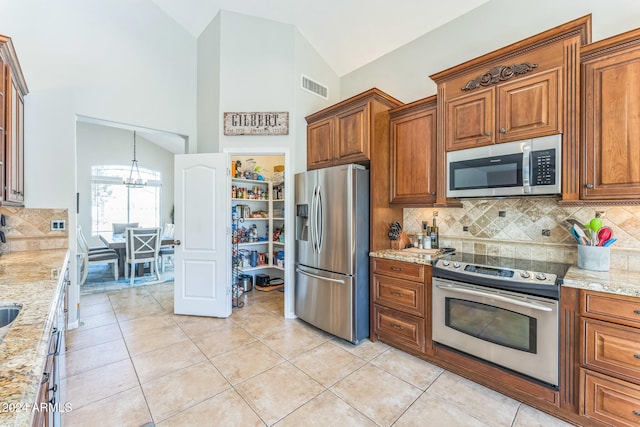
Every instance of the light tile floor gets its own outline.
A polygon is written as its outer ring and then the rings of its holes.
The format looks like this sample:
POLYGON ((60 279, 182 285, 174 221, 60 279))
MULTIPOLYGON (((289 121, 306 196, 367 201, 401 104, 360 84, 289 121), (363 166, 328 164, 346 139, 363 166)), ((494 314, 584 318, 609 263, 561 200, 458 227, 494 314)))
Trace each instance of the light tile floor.
POLYGON ((159 426, 392 426, 567 426, 562 421, 379 342, 365 341, 356 347, 299 321, 283 318, 283 293, 254 291, 246 295, 244 307, 234 309, 231 318, 225 319, 173 315, 173 282, 81 296, 82 326, 67 333, 67 350, 62 359, 63 401, 71 404, 72 410, 62 415, 63 426, 159 426))

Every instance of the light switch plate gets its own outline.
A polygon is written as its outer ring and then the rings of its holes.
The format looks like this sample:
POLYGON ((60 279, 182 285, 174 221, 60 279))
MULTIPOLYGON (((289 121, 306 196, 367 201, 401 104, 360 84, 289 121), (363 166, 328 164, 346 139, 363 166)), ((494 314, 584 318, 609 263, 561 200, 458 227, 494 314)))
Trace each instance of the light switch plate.
POLYGON ((62 231, 66 230, 66 221, 64 220, 52 220, 51 223, 51 230, 54 231, 62 231))

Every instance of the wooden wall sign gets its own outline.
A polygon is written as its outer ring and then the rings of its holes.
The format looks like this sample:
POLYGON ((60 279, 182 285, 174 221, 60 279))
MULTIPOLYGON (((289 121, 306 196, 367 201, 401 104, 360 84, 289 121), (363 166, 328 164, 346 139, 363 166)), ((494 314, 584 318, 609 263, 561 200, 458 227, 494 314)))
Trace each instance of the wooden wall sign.
POLYGON ((224 135, 288 135, 289 121, 289 117, 288 112, 224 112, 224 135))

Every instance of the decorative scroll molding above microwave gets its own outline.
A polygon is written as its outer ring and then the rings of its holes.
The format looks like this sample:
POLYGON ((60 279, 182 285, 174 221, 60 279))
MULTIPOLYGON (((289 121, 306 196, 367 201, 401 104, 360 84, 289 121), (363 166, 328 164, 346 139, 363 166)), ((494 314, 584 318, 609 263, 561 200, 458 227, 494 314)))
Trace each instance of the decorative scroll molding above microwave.
POLYGON ((517 75, 525 74, 538 67, 538 64, 526 62, 519 64, 514 64, 507 66, 495 66, 485 73, 472 80, 469 80, 461 90, 468 91, 475 89, 481 86, 487 86, 508 80, 517 75))

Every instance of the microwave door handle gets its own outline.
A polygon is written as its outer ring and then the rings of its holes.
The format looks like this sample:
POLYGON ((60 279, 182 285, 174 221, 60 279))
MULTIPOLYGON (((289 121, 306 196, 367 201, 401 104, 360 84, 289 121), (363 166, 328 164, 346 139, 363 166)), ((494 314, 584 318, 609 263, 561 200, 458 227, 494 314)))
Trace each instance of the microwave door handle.
POLYGON ((490 292, 486 292, 457 287, 454 285, 436 285, 438 288, 454 292, 471 295, 485 297, 509 303, 523 307, 529 308, 541 311, 551 312, 553 310, 549 307, 539 305, 532 302, 523 301, 494 293, 490 292))
POLYGON ((523 158, 522 173, 523 189, 524 193, 531 193, 530 180, 530 162, 531 144, 525 144, 523 148, 523 158))

